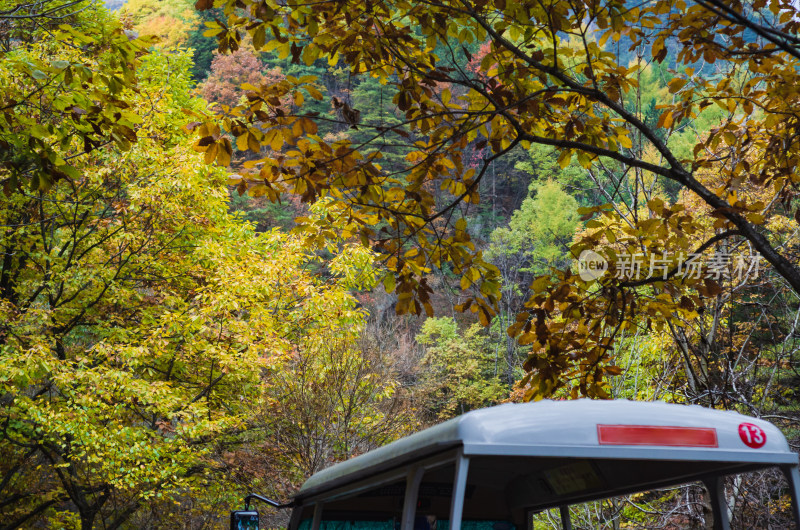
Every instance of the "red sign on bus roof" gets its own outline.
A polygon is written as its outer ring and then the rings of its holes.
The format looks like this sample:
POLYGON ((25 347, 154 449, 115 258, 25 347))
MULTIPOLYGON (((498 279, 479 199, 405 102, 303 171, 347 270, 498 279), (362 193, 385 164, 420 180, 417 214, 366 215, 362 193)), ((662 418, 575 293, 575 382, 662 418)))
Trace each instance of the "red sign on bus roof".
POLYGON ((659 426, 629 425, 609 425, 597 424, 599 445, 638 445, 692 447, 718 447, 718 443, 716 429, 699 427, 659 426))

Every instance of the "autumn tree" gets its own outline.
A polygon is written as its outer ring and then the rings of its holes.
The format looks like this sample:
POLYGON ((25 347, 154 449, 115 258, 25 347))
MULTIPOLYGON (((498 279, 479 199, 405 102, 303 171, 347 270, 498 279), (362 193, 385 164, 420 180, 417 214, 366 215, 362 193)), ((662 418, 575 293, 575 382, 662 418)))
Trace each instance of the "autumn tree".
MULTIPOLYGON (((800 292, 800 272, 792 256, 766 238, 761 227, 776 205, 792 209, 797 161, 798 44, 796 11, 790 0, 766 0, 747 7, 728 0, 676 1, 662 0, 635 7, 616 0, 598 2, 455 1, 346 3, 220 2, 228 21, 209 24, 224 49, 236 49, 244 31, 250 34, 257 49, 274 50, 293 61, 310 64, 319 59, 346 66, 353 75, 371 75, 398 88, 393 101, 405 120, 401 127, 361 124, 358 109, 343 107, 342 122, 373 130, 375 141, 403 141, 410 129, 416 137, 405 145, 405 170, 385 172, 380 153, 346 141, 328 143, 318 137, 314 115, 278 113, 270 89, 251 90, 248 104, 220 124, 226 130, 260 143, 287 144, 285 157, 255 163, 243 182, 270 196, 286 189, 311 202, 324 195, 338 201, 341 217, 354 220, 351 231, 380 252, 390 272, 385 286, 399 293, 398 312, 430 310, 427 273, 447 262, 474 293, 459 309, 476 312, 485 324, 495 313, 499 290, 497 271, 470 241, 461 211, 481 200, 477 187, 493 161, 534 144, 558 147, 560 164, 565 167, 573 160, 612 183, 632 175, 640 184, 652 177, 699 197, 718 218, 715 235, 702 244, 708 246, 733 238, 745 239, 795 292, 800 292), (627 97, 639 83, 635 71, 613 51, 615 42, 627 42, 645 60, 660 63, 667 57, 667 48, 677 42, 676 71, 667 88, 675 98, 661 107, 655 125, 627 97), (696 138, 689 157, 679 156, 665 137, 710 105, 725 111, 721 121, 707 135, 696 138), (736 191, 747 180, 772 193, 767 201, 745 202, 736 191), (462 154, 470 143, 490 148, 478 168, 466 170, 462 154), (464 68, 472 56, 465 44, 485 42, 490 45, 477 70, 464 68), (720 184, 711 188, 696 176, 701 168, 721 174, 720 184), (429 187, 445 189, 453 199, 448 204, 436 206, 429 187), (451 88, 437 93, 441 83, 451 88)), ((617 373, 612 356, 617 334, 644 316, 663 326, 703 306, 713 285, 678 280, 673 273, 657 282, 639 278, 629 282, 606 276, 597 287, 568 272, 533 282, 526 306, 508 332, 534 348, 527 362, 529 397, 549 395, 567 385, 575 395, 606 396, 606 377, 617 373), (639 295, 640 282, 685 292, 693 307, 639 295)), ((663 201, 650 203, 648 216, 627 229, 648 255, 695 251, 682 236, 693 220, 663 201)), ((226 141, 210 123, 199 127, 198 147, 226 162, 226 141)), ((603 251, 599 232, 578 242, 572 252, 603 251)), ((303 92, 312 81, 296 79, 284 92, 303 92)), ((196 7, 207 10, 213 3, 201 0, 196 7)), ((618 256, 604 255, 613 268, 618 256)), ((598 215, 600 206, 583 212, 598 215)))
POLYGON ((578 202, 555 181, 540 182, 532 181, 530 188, 534 196, 525 198, 519 208, 513 212, 508 227, 499 227, 491 233, 489 246, 486 252, 487 258, 498 267, 503 277, 502 296, 496 321, 502 328, 502 337, 505 371, 508 383, 513 384, 518 378, 517 366, 521 364, 519 345, 504 332, 516 319, 516 312, 520 310, 526 299, 526 288, 534 277, 549 273, 552 268, 568 266, 574 258, 569 252, 578 224, 578 202))
POLYGON ((496 230, 493 234, 497 242, 502 241, 509 246, 496 252, 523 253, 525 263, 521 264, 522 271, 538 275, 546 272, 552 267, 564 268, 564 260, 571 260, 569 249, 578 224, 577 203, 557 182, 550 181, 531 186, 534 197, 526 198, 519 209, 514 212, 509 222, 509 227, 496 230))
POLYGON ((144 35, 158 37, 157 45, 165 47, 173 47, 187 44, 191 33, 198 27, 200 18, 190 2, 185 0, 126 0, 122 7, 122 18, 129 18, 137 31, 144 35))
POLYGON ((416 423, 414 416, 401 398, 399 386, 394 376, 380 363, 384 360, 358 348, 357 338, 364 324, 364 312, 353 307, 354 300, 342 292, 343 301, 332 300, 329 308, 314 306, 315 311, 337 313, 336 325, 310 333, 306 325, 298 330, 305 335, 294 340, 295 348, 288 357, 284 369, 275 372, 271 380, 261 420, 272 436, 266 440, 264 451, 279 463, 283 480, 293 477, 295 487, 316 472, 334 463, 375 448, 410 432, 416 423))
POLYGON ((32 191, 46 190, 59 179, 79 177, 74 164, 99 147, 111 144, 125 151, 137 140, 136 125, 139 118, 129 110, 126 90, 136 85, 135 71, 141 56, 150 43, 148 39, 133 39, 103 10, 95 7, 54 1, 33 5, 11 3, 7 11, 0 12, 0 39, 5 44, 1 50, 3 90, 3 119, 0 128, 0 159, 3 169, 1 180, 6 192, 20 185, 28 186, 32 191))
MULTIPOLYGON (((685 383, 683 391, 689 401, 728 408, 741 408, 757 415, 783 406, 778 395, 786 395, 788 368, 796 354, 798 346, 793 337, 797 319, 794 295, 786 283, 775 277, 774 271, 764 265, 762 260, 752 258, 755 254, 745 240, 728 239, 707 250, 707 259, 715 268, 716 282, 720 288, 710 292, 702 314, 697 318, 676 322, 664 330, 672 338, 682 363, 685 383)), ((762 225, 762 232, 773 244, 782 248, 786 254, 796 254, 798 244, 790 213, 784 209, 776 209, 762 225)), ((717 233, 710 208, 684 191, 677 200, 699 219, 705 230, 693 236, 697 246, 717 233)), ((771 199, 770 191, 746 181, 738 189, 739 196, 751 203, 771 199)), ((700 169, 697 177, 710 184, 720 177, 711 172, 700 169)))
MULTIPOLYGON (((155 54, 141 60, 137 96, 128 100, 130 116, 144 108, 157 111, 138 121, 138 130, 149 138, 123 153, 109 145, 71 162, 78 176, 61 178, 45 193, 9 186, 3 203, 2 326, 0 349, 2 412, 2 518, 9 528, 29 526, 38 520, 88 529, 100 524, 117 528, 150 499, 178 494, 203 477, 209 465, 203 460, 211 438, 242 428, 242 410, 235 411, 240 396, 259 396, 258 373, 279 351, 266 335, 220 334, 220 324, 231 330, 248 320, 231 313, 220 297, 224 271, 215 265, 207 242, 219 229, 247 237, 227 216, 225 197, 216 172, 198 171, 197 157, 180 138, 178 123, 161 121, 182 98, 180 81, 166 88, 150 76, 188 61, 155 54), (196 248, 187 261, 187 248, 196 248)), ((49 124, 38 116, 45 131, 49 124)))
MULTIPOLYGON (((254 423, 255 411, 268 405, 268 388, 291 370, 290 354, 301 345, 312 355, 312 344, 299 338, 324 329, 330 337, 353 327, 355 304, 348 291, 362 277, 375 281, 373 274, 358 272, 373 261, 366 249, 327 248, 331 261, 323 267, 301 238, 275 232, 257 235, 252 226, 230 212, 224 172, 206 167, 182 128, 187 112, 206 112, 205 103, 190 92, 189 54, 147 50, 149 41, 134 39, 101 8, 92 8, 58 19, 59 10, 12 19, 9 47, 0 53, 0 77, 4 83, 0 182, 4 183, 0 212, 0 455, 0 519, 4 528, 43 526, 69 528, 172 526, 176 502, 191 497, 196 510, 213 519, 243 495, 229 479, 223 451, 267 434, 254 423), (163 521, 149 512, 150 505, 161 508, 163 521), (26 23, 27 41, 15 32, 26 23)), ((354 438, 363 418, 355 413, 347 434, 354 438)), ((31 6, 18 7, 15 17, 31 6)), ((321 245, 328 234, 318 233, 321 245)))
POLYGON ((256 55, 244 48, 242 48, 228 55, 216 54, 212 58, 210 74, 198 87, 205 99, 209 102, 222 104, 232 107, 237 105, 244 96, 246 91, 240 88, 244 84, 255 86, 275 84, 284 78, 279 68, 268 69, 260 62, 256 55))
POLYGON ((501 382, 498 370, 498 361, 492 353, 490 341, 481 326, 474 324, 462 333, 452 318, 427 318, 416 340, 426 349, 420 364, 420 369, 415 396, 418 407, 426 411, 431 420, 442 421, 475 409, 495 404, 508 395, 508 387, 501 382))

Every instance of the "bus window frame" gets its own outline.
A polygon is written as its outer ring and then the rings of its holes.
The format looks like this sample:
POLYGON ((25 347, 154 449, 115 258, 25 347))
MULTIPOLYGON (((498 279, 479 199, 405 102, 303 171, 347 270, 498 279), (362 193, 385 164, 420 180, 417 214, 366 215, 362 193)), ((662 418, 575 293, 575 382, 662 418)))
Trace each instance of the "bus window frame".
MULTIPOLYGON (((456 477, 460 477, 459 483, 464 482, 459 496, 454 485, 451 502, 451 522, 456 514, 455 509, 459 510, 457 514, 459 525, 466 483, 468 457, 464 456, 462 447, 456 447, 441 452, 407 466, 387 471, 319 494, 311 496, 304 500, 304 505, 314 505, 314 516, 312 520, 311 530, 319 530, 325 504, 340 499, 357 495, 376 488, 405 480, 406 489, 403 495, 403 505, 400 529, 405 530, 413 530, 418 492, 425 472, 449 465, 454 464, 456 469, 454 484, 456 477), (460 497, 459 503, 455 502, 456 497, 460 497), (459 473, 459 469, 463 470, 462 477, 459 473)), ((302 510, 294 508, 289 526, 289 530, 297 530, 301 522, 302 510)))

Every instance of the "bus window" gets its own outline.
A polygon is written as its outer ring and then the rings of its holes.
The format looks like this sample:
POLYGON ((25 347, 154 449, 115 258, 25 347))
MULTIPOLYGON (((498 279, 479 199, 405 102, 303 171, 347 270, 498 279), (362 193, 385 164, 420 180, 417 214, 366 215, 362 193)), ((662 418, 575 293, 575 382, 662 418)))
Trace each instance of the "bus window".
MULTIPOLYGON (((405 482, 394 482, 324 502, 320 519, 319 530, 395 530, 399 525, 405 489, 405 482)), ((301 517, 298 530, 313 530, 314 510, 313 505, 306 508, 301 517)))
MULTIPOLYGON (((426 470, 419 487, 414 524, 414 530, 450 530, 450 514, 452 507, 452 498, 456 476, 456 465, 451 464, 426 470)), ((492 491, 479 482, 471 479, 468 472, 467 485, 464 492, 464 508, 460 529, 465 530, 515 530, 515 526, 509 520, 508 514, 501 511, 496 511, 488 514, 483 510, 472 508, 485 504, 495 504, 500 493, 492 491)))
POLYGON ((418 487, 413 526, 415 530, 436 530, 447 527, 439 524, 449 519, 451 507, 455 466, 452 462, 445 465, 425 470, 418 487))

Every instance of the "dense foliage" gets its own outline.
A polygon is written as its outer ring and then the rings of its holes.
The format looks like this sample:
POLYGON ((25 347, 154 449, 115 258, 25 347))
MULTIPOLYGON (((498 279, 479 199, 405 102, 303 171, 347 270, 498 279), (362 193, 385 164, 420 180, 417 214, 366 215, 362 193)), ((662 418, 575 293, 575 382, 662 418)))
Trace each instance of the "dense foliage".
MULTIPOLYGON (((178 516, 191 528, 224 524, 224 513, 251 488, 284 499, 311 473, 427 424, 507 399, 628 398, 696 403, 768 417, 797 439, 800 276, 797 233, 799 20, 790 1, 658 0, 635 6, 621 1, 327 1, 310 3, 239 0, 129 0, 114 14, 87 2, 48 0, 30 4, 8 1, 0 4, 0 229, 0 455, 0 528, 172 528, 178 516), (608 267, 604 275, 579 274, 582 254, 608 267)), ((592 528, 701 526, 710 520, 700 490, 684 489, 585 506, 574 513, 577 524, 592 528)), ((775 476, 761 475, 730 485, 733 523, 762 529, 784 525, 788 499, 775 476)), ((540 514, 535 527, 551 528, 553 514, 540 514)))
MULTIPOLYGON (((328 258, 324 262, 297 237, 276 231, 259 234, 230 209, 224 172, 208 169, 183 130, 188 112, 204 112, 207 104, 190 94, 190 54, 148 50, 147 42, 131 38, 102 10, 86 9, 60 30, 44 26, 26 42, 14 39, 0 62, 0 77, 7 80, 5 122, 0 131, 4 147, 0 296, 0 518, 4 529, 42 525, 65 528, 169 527, 183 500, 191 497, 196 520, 218 520, 254 483, 284 496, 279 484, 262 484, 267 471, 243 477, 233 472, 239 447, 261 447, 294 482, 324 465, 393 438, 412 422, 386 423, 387 412, 404 417, 393 397, 395 382, 374 362, 367 362, 354 345, 366 316, 349 292, 375 284, 371 254, 360 246, 346 245, 333 235, 319 234, 328 258), (295 420, 303 410, 310 420, 324 413, 328 428, 309 432, 295 420), (87 53, 78 61, 73 42, 98 51, 94 63, 87 53), (54 43, 43 37, 55 33, 64 42, 54 43), (308 437, 320 446, 309 454, 308 437)), ((310 217, 325 217, 321 204, 310 217)))
MULTIPOLYGON (((241 147, 258 154, 265 143, 277 151, 286 145, 285 157, 255 159, 250 165, 254 192, 270 195, 289 190, 312 202, 319 196, 335 198, 342 216, 352 221, 350 232, 372 242, 392 272, 387 287, 398 292, 398 312, 432 313, 426 274, 447 264, 462 278, 462 290, 477 284, 479 291, 459 307, 474 310, 485 324, 497 311, 500 294, 498 270, 472 242, 459 209, 481 201, 478 186, 493 162, 520 146, 542 145, 559 147, 558 164, 566 169, 574 157, 584 170, 595 175, 617 203, 622 182, 632 179, 637 190, 632 198, 633 223, 603 204, 585 210, 586 217, 605 211, 616 222, 631 225, 630 244, 613 250, 604 245, 610 232, 615 240, 624 233, 597 220, 571 250, 574 255, 594 248, 614 267, 622 250, 670 262, 660 284, 643 277, 603 279, 599 293, 581 277, 566 273, 538 278, 509 333, 534 348, 526 363, 528 396, 546 396, 568 386, 574 395, 606 397, 604 378, 620 373, 609 354, 619 333, 658 313, 660 325, 694 319, 705 298, 720 291, 719 283, 675 278, 681 264, 674 256, 702 251, 721 241, 744 241, 773 267, 796 293, 800 288, 800 273, 790 251, 783 250, 760 229, 779 204, 790 209, 797 144, 794 129, 797 77, 797 20, 793 3, 777 0, 759 3, 749 12, 723 0, 693 4, 660 1, 630 8, 621 2, 508 2, 377 2, 365 8, 339 1, 314 5, 222 1, 228 21, 207 23, 223 50, 237 50, 245 30, 258 50, 273 51, 309 66, 322 57, 331 65, 343 64, 354 75, 365 73, 396 89, 392 100, 404 123, 362 123, 361 111, 337 99, 332 100, 344 124, 373 131, 369 141, 321 139, 314 116, 303 112, 304 93, 317 100, 323 97, 313 86, 316 76, 286 78, 290 82, 251 88, 247 103, 221 122, 241 147), (677 41, 683 49, 672 59, 681 70, 666 85, 673 98, 660 106, 656 123, 647 122, 651 106, 641 107, 639 79, 648 59, 658 66, 667 58, 666 41, 677 41), (698 231, 682 204, 653 194, 651 182, 662 182, 699 198, 718 217, 713 238, 696 245, 691 236, 698 231), (664 138, 711 105, 727 111, 693 145, 691 158, 679 158, 680 150, 664 138), (384 166, 381 146, 394 137, 409 138, 413 133, 415 142, 399 142, 405 159, 401 167, 384 166), (623 40, 637 53, 636 62, 625 64, 603 46, 623 40), (488 149, 476 167, 468 167, 464 150, 470 145, 488 149), (467 45, 489 42, 477 66, 462 68, 473 57, 467 45), (746 182, 765 192, 764 200, 749 200, 737 190, 746 182), (276 98, 292 92, 298 112, 284 113, 276 98), (715 184, 698 177, 704 169, 720 175, 715 184), (655 296, 640 295, 643 284, 655 289, 655 296), (438 204, 433 186, 448 193, 438 204), (719 64, 713 69, 696 64, 700 60, 719 64)), ((197 145, 224 166, 229 162, 230 141, 205 122, 197 145)), ((200 11, 213 7, 211 1, 198 1, 200 11)))

